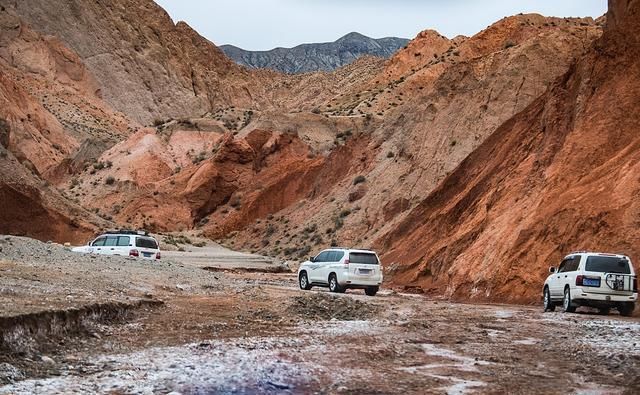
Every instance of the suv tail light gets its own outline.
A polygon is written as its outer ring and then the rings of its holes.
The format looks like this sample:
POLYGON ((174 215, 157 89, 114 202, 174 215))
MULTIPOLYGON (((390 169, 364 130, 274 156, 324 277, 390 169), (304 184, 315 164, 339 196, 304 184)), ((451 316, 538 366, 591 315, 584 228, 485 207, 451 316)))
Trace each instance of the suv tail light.
POLYGON ((638 281, 637 277, 634 277, 633 280, 633 292, 638 292, 638 281))
POLYGON ((578 275, 576 278, 576 286, 581 286, 583 285, 583 281, 584 277, 583 275, 578 275))
POLYGON ((344 265, 347 269, 350 263, 349 259, 347 258, 346 260, 345 258, 344 265))
POLYGON ((161 253, 159 252, 157 252, 156 257, 157 260, 160 260, 161 258, 161 253))
POLYGON ((139 251, 136 249, 131 249, 129 253, 129 256, 135 257, 139 257, 139 251))

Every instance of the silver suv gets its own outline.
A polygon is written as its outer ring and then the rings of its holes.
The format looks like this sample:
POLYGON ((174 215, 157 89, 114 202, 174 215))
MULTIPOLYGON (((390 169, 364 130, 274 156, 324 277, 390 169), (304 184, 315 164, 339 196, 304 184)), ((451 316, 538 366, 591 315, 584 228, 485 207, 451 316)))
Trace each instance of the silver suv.
POLYGON ((309 290, 314 286, 328 287, 331 292, 343 293, 348 289, 364 289, 367 296, 375 296, 383 280, 382 268, 378 257, 375 252, 368 250, 344 248, 332 248, 323 251, 319 254, 302 263, 298 271, 299 287, 304 290, 309 290))
POLYGON ((638 298, 638 284, 632 263, 629 257, 625 255, 581 251, 570 254, 563 259, 558 268, 553 267, 549 269, 550 274, 544 283, 543 292, 544 307, 545 311, 554 311, 557 304, 562 306, 564 312, 574 312, 578 306, 585 306, 598 308, 602 314, 608 314, 611 308, 615 308, 624 316, 630 316, 635 308, 635 303, 638 298))

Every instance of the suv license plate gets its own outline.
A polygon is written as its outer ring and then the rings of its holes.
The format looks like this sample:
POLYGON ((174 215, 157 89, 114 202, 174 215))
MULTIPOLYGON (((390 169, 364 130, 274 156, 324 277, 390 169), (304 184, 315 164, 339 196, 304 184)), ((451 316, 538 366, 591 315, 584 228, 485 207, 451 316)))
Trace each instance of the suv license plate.
POLYGON ((583 285, 585 286, 600 287, 600 279, 583 278, 583 285))
POLYGON ((362 274, 371 274, 371 270, 369 269, 359 269, 359 273, 362 274))
POLYGON ((143 253, 143 256, 148 258, 149 257, 153 256, 152 255, 151 253, 143 253))

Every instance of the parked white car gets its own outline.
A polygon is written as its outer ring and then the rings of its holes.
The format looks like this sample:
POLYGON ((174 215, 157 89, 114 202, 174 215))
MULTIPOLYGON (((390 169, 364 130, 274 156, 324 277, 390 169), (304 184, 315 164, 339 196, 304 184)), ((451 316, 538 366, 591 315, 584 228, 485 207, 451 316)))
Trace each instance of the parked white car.
POLYGON ((161 254, 157 240, 149 236, 148 233, 141 231, 114 231, 102 234, 84 246, 72 248, 73 252, 93 254, 97 254, 134 257, 152 260, 157 260, 161 259, 161 254))
POLYGON ((332 248, 323 251, 315 257, 311 257, 308 261, 302 263, 298 271, 299 287, 304 290, 309 290, 314 286, 328 287, 331 292, 342 293, 349 289, 364 289, 367 296, 375 296, 381 286, 383 279, 382 269, 379 258, 375 252, 368 250, 341 248, 332 248))
POLYGON ((553 311, 557 305, 561 305, 564 312, 574 312, 578 306, 586 306, 598 308, 602 314, 608 314, 611 308, 615 308, 624 316, 630 316, 635 308, 635 304, 638 298, 638 287, 637 278, 631 261, 627 255, 590 252, 576 252, 565 257, 557 268, 553 267, 549 269, 550 274, 544 283, 543 292, 544 307, 545 311, 553 311))

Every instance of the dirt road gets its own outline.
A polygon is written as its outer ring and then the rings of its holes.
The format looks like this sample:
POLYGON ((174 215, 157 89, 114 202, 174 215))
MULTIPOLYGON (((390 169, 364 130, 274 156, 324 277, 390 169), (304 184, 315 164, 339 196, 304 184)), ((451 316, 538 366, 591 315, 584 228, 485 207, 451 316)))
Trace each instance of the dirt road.
MULTIPOLYGON (((0 394, 61 393, 164 394, 345 393, 413 394, 436 393, 568 393, 597 394, 638 393, 640 389, 640 321, 615 315, 544 313, 537 307, 458 304, 385 290, 375 297, 365 297, 361 291, 351 291, 344 295, 333 295, 324 290, 298 291, 293 274, 210 272, 193 265, 176 262, 166 268, 149 266, 149 275, 131 288, 129 297, 143 297, 135 292, 144 281, 146 294, 165 303, 159 307, 147 306, 107 320, 88 317, 78 331, 53 332, 36 343, 13 344, 0 357, 0 394)), ((102 274, 91 286, 100 290, 105 278, 124 279, 131 269, 127 267, 102 274)), ((0 287, 7 292, 9 282, 17 285, 20 270, 13 268, 11 273, 0 272, 0 287)))

